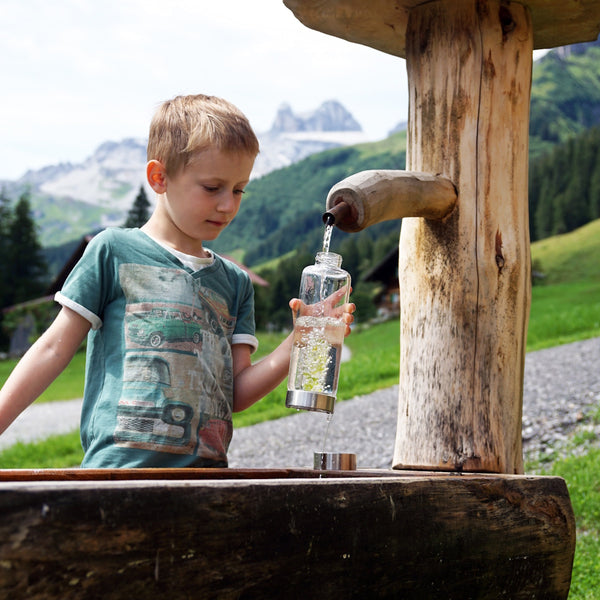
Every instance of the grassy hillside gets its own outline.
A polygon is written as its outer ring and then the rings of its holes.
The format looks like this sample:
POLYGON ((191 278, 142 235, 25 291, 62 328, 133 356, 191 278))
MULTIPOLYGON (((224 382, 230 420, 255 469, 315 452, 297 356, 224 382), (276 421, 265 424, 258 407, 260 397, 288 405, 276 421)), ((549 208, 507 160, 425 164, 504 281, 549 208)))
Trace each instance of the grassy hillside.
POLYGON ((545 277, 533 287, 527 342, 528 351, 553 346, 600 335, 600 220, 596 220, 583 227, 570 233, 545 239, 532 244, 532 258, 535 268, 544 273, 545 277))
POLYGON ((570 138, 599 123, 600 123, 600 40, 593 43, 573 45, 566 50, 563 48, 555 49, 534 64, 532 79, 530 119, 530 156, 534 158, 546 152, 558 143, 564 143, 570 138))
POLYGON ((595 220, 572 232, 538 241, 532 244, 531 251, 534 268, 544 274, 543 284, 569 283, 580 281, 600 281, 600 220, 595 220))
MULTIPOLYGON (((335 149, 313 155, 289 167, 275 171, 249 184, 237 217, 210 247, 219 252, 230 254, 236 250, 243 249, 245 262, 250 266, 280 256, 305 244, 312 251, 316 250, 323 235, 321 216, 324 211, 327 194, 333 185, 351 174, 368 169, 405 169, 406 132, 401 132, 379 142, 335 149)), ((371 230, 368 235, 374 236, 387 226, 371 230)), ((344 236, 338 234, 337 242, 344 236)))

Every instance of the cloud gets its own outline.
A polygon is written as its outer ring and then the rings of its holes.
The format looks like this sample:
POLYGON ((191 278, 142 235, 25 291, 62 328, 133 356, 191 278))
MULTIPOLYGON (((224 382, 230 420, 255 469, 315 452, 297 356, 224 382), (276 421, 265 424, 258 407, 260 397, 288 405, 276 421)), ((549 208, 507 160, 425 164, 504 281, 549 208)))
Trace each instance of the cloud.
POLYGON ((106 0, 100 4, 78 0, 3 0, 3 19, 0 23, 0 56, 3 79, 2 108, 0 115, 0 134, 3 144, 0 166, 0 178, 18 178, 25 170, 63 161, 80 162, 105 140, 145 136, 151 115, 161 101, 181 93, 203 92, 224 96, 244 110, 258 132, 269 128, 279 105, 288 101, 297 112, 313 109, 329 98, 339 99, 374 137, 382 136, 406 113, 404 61, 305 28, 279 0, 222 0, 215 2, 192 0, 106 0))

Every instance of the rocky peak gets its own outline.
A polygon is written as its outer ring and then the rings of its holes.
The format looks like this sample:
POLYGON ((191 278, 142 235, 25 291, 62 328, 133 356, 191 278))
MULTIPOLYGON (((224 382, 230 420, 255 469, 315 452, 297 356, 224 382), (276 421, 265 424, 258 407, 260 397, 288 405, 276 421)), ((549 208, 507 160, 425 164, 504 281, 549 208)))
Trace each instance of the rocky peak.
POLYGON ((362 131, 361 126, 345 108, 342 104, 335 100, 330 100, 322 103, 316 110, 301 114, 295 114, 288 103, 284 103, 280 106, 270 131, 271 134, 306 132, 345 131, 362 131))
POLYGON ((146 152, 147 144, 146 140, 131 138, 127 138, 120 141, 108 141, 103 143, 97 148, 92 157, 93 160, 99 163, 110 162, 117 160, 126 160, 130 162, 132 158, 136 158, 136 162, 146 162, 146 152))

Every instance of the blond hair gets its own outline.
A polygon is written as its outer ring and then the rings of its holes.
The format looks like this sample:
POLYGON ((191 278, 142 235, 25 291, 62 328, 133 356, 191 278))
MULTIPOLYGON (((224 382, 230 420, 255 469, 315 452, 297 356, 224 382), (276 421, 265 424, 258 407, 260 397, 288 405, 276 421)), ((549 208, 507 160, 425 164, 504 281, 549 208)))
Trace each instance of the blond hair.
POLYGON ((176 96, 163 103, 156 112, 151 122, 147 152, 148 161, 157 160, 163 164, 167 174, 172 176, 189 163, 193 156, 213 145, 223 152, 242 152, 256 157, 259 151, 259 143, 245 115, 236 107, 226 100, 213 96, 200 95, 176 96))

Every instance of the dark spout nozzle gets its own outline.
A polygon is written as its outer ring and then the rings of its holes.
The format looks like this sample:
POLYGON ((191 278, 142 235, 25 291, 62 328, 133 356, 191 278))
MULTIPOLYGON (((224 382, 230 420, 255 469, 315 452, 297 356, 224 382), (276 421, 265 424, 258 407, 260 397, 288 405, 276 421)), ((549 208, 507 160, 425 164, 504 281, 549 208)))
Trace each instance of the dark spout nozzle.
POLYGON ((323 223, 328 226, 332 226, 344 220, 344 219, 350 212, 350 207, 345 201, 341 201, 338 203, 322 215, 323 223))

